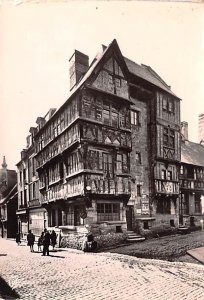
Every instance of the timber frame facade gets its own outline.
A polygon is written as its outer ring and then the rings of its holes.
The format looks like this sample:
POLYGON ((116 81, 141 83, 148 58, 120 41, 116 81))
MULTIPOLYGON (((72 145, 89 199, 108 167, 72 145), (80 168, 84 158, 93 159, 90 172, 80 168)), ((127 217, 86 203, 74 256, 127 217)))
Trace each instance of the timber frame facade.
POLYGON ((202 144, 196 143, 191 142, 184 138, 183 138, 181 147, 182 151, 181 163, 180 172, 180 189, 179 212, 179 220, 181 225, 189 227, 200 226, 203 228, 204 223, 204 159, 204 147, 202 144))
MULTIPOLYGON (((128 71, 118 47, 115 42, 104 54, 100 60, 100 64, 92 64, 93 73, 80 88, 75 90, 67 101, 53 116, 45 125, 40 128, 35 136, 36 168, 39 175, 39 186, 41 203, 48 213, 48 227, 60 226, 67 229, 71 226, 90 226, 95 225, 95 230, 99 231, 104 222, 119 232, 126 230, 126 212, 125 207, 130 197, 130 163, 131 141, 130 112, 130 104, 127 77, 128 71)), ((76 68, 80 67, 78 60, 84 55, 77 51, 75 54, 76 68)))
MULTIPOLYGON (((180 108, 180 99, 172 92, 170 88, 150 66, 136 64, 122 55, 115 39, 108 47, 103 46, 103 50, 93 61, 89 66, 89 57, 76 50, 70 60, 70 95, 66 102, 56 111, 51 110, 47 119, 42 117, 37 118, 37 127, 32 130, 32 147, 27 153, 27 158, 32 157, 35 162, 35 176, 29 183, 38 182, 35 186, 39 193, 28 205, 29 224, 33 224, 30 212, 35 205, 41 215, 41 225, 51 228, 58 228, 70 237, 73 232, 75 236, 83 231, 91 232, 96 236, 111 233, 119 233, 131 230, 141 233, 157 226, 179 226, 179 204, 180 192, 179 179, 181 155, 180 108)), ((18 167, 24 162, 24 157, 18 167)))

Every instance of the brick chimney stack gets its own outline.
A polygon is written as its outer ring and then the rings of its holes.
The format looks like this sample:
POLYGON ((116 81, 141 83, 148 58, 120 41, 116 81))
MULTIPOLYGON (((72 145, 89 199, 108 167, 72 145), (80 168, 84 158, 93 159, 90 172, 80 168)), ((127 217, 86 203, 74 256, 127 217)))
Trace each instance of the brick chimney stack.
POLYGON ((204 142, 204 113, 203 113, 199 115, 198 128, 198 134, 199 142, 204 142))
POLYGON ((184 121, 182 122, 181 123, 181 133, 183 136, 184 140, 188 140, 188 122, 184 121))
POLYGON ((70 91, 76 86, 83 77, 87 71, 89 67, 89 57, 86 55, 82 53, 77 50, 75 50, 74 53, 69 60, 70 68, 69 67, 70 79, 70 91))

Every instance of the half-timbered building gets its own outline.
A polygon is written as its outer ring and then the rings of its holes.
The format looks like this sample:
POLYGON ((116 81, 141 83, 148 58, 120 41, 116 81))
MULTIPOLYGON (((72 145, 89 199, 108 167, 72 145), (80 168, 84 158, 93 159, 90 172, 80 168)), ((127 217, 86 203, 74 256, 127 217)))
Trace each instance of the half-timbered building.
POLYGON ((70 59, 70 94, 68 99, 57 111, 53 111, 48 119, 42 118, 37 118, 37 127, 33 135, 34 147, 35 169, 39 178, 39 203, 46 212, 44 226, 59 228, 70 237, 78 235, 85 229, 96 235, 125 232, 129 230, 142 231, 161 224, 172 226, 178 225, 179 170, 180 156, 180 100, 153 69, 145 65, 139 65, 122 56, 116 40, 107 47, 103 46, 101 51, 90 64, 88 56, 76 50, 70 59))
POLYGON ((179 212, 179 220, 181 225, 188 227, 200 226, 203 227, 204 201, 204 146, 199 143, 195 143, 188 140, 188 133, 187 129, 188 125, 186 122, 182 122, 182 128, 185 130, 182 130, 181 156, 180 179, 180 189, 179 212))

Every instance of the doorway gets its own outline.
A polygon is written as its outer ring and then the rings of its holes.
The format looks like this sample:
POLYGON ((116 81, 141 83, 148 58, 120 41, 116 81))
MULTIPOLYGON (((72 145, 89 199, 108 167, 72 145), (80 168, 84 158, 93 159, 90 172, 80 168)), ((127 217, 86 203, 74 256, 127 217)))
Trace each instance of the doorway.
POLYGON ((127 206, 126 211, 126 215, 127 229, 128 231, 132 231, 133 227, 133 206, 127 206))

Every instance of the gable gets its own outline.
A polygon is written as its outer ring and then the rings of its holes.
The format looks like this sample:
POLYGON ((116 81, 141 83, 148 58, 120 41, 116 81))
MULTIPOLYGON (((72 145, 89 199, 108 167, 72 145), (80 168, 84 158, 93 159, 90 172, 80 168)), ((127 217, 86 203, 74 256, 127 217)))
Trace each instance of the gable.
POLYGON ((126 71, 124 68, 124 66, 119 59, 116 54, 112 53, 110 57, 107 58, 103 64, 101 64, 100 68, 94 77, 93 81, 92 82, 92 86, 96 88, 119 96, 125 98, 129 98, 128 80, 127 79, 126 71))

